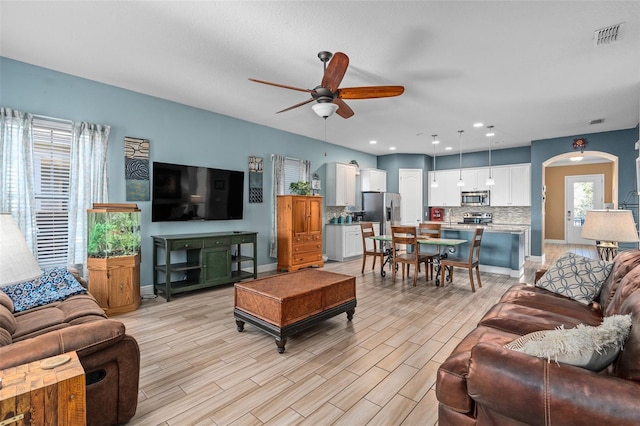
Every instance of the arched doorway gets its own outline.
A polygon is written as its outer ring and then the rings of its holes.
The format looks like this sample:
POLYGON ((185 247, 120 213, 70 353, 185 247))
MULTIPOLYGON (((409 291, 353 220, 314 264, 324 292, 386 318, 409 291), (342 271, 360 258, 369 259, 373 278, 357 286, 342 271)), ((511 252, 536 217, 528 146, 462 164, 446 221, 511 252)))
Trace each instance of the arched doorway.
POLYGON ((606 166, 608 177, 605 182, 605 188, 607 195, 605 202, 613 203, 613 208, 617 208, 618 198, 618 157, 609 153, 597 151, 584 151, 583 160, 578 163, 572 162, 569 158, 577 156, 573 151, 552 157, 542 163, 542 203, 541 207, 542 229, 542 243, 547 242, 566 243, 565 225, 564 190, 564 178, 559 182, 558 174, 571 175, 589 174, 583 171, 589 168, 593 169, 598 164, 606 166), (557 196, 558 190, 563 194, 562 203, 560 206, 557 196), (557 168, 558 173, 547 173, 550 167, 557 168), (549 175, 552 181, 547 181, 549 175))

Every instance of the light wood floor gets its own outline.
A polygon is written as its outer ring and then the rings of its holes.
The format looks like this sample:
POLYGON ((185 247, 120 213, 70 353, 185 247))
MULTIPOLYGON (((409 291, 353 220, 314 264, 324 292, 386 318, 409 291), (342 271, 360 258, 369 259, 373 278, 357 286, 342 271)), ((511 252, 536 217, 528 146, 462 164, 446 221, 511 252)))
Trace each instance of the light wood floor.
MULTIPOLYGON (((466 272, 458 271, 453 286, 437 287, 420 276, 416 288, 410 278, 393 282, 390 273, 383 279, 378 270, 370 271, 371 259, 367 259, 368 269, 361 275, 361 260, 325 265, 327 270, 356 276, 358 306, 352 323, 342 314, 288 339, 285 354, 278 354, 273 338, 247 323, 243 333, 237 332, 233 314, 233 286, 226 286, 178 296, 168 303, 161 298, 145 300, 137 311, 115 317, 125 323, 128 333, 136 337, 141 349, 141 366, 138 410, 130 425, 427 425, 437 424, 437 401, 435 395, 436 369, 464 336, 473 329, 481 317, 517 279, 490 273, 481 273, 483 287, 471 293, 466 272)), ((597 258, 595 247, 581 246, 546 245, 546 265, 566 251, 597 258)), ((534 271, 544 265, 528 262, 523 282, 532 283, 534 271)))

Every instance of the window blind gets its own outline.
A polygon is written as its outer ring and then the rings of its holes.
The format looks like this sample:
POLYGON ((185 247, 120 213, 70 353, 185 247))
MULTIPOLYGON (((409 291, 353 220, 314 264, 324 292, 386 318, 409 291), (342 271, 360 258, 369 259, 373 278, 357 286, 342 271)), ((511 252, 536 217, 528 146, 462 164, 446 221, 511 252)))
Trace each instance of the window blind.
POLYGON ((33 125, 34 157, 34 186, 35 202, 37 259, 42 268, 54 266, 66 266, 68 247, 68 220, 71 141, 71 123, 42 119, 34 119, 33 125))
POLYGON ((301 180, 305 180, 301 172, 301 160, 290 158, 285 158, 284 167, 284 184, 285 194, 289 194, 289 190, 291 182, 297 182, 301 180))

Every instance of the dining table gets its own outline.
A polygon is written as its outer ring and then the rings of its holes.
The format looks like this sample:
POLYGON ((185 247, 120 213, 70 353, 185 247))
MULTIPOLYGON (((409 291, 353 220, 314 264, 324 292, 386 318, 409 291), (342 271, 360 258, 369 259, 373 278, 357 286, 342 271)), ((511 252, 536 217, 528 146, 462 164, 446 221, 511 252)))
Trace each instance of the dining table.
MULTIPOLYGON (((437 252, 438 256, 434 256, 434 268, 436 272, 435 281, 436 286, 439 286, 440 282, 440 263, 442 259, 447 258, 449 253, 453 254, 457 251, 457 247, 468 242, 467 240, 463 239, 441 238, 424 238, 424 236, 419 236, 417 239, 418 244, 434 246, 444 248, 444 250, 437 252)), ((382 277, 386 276, 385 266, 387 265, 391 268, 393 264, 393 250, 391 245, 392 239, 391 235, 383 235, 368 236, 367 238, 381 242, 383 246, 383 255, 384 259, 381 265, 380 273, 382 277)))

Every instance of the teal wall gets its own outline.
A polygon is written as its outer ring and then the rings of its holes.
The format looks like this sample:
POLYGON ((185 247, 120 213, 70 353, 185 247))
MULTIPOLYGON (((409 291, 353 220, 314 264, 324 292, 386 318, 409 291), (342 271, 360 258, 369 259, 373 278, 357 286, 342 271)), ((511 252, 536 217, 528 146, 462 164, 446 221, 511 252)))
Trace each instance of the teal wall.
POLYGON ((618 202, 623 201, 629 192, 633 191, 636 187, 636 174, 635 163, 638 153, 635 149, 635 143, 639 138, 639 127, 629 129, 579 135, 532 141, 531 146, 531 254, 537 256, 542 255, 542 244, 543 240, 542 229, 542 164, 549 159, 558 155, 573 151, 572 146, 573 140, 579 137, 586 138, 588 142, 587 151, 599 151, 608 153, 618 157, 618 202))
MULTIPOLYGON (((263 156, 265 163, 264 189, 265 203, 249 204, 245 185, 244 220, 183 223, 151 223, 151 202, 137 202, 142 211, 143 255, 140 280, 145 286, 152 283, 151 234, 214 232, 240 229, 258 232, 258 265, 266 265, 276 261, 268 256, 271 202, 271 153, 311 160, 313 172, 317 172, 324 184, 325 162, 356 160, 362 168, 372 167, 388 170, 388 191, 398 192, 398 168, 420 168, 427 172, 432 168, 432 156, 420 154, 395 154, 378 157, 341 147, 304 137, 207 111, 0 57, 0 105, 32 113, 64 119, 111 125, 111 133, 108 153, 109 169, 109 191, 112 202, 125 202, 123 137, 128 136, 149 139, 151 143, 150 160, 247 171, 248 156, 263 156)), ((492 151, 492 165, 532 163, 532 234, 532 255, 541 255, 542 244, 541 223, 541 183, 542 163, 553 156, 570 151, 573 139, 579 136, 589 139, 588 149, 607 152, 619 157, 619 196, 622 200, 635 186, 635 159, 638 155, 634 148, 639 131, 637 127, 631 129, 532 141, 531 146, 492 151)), ((488 152, 463 153, 463 168, 488 166, 488 152)), ((459 155, 437 156, 437 170, 459 168, 459 155)), ((426 204, 428 185, 424 184, 424 199, 426 204)))
MULTIPOLYGON (((377 167, 377 157, 371 155, 282 131, 176 103, 0 57, 0 105, 31 113, 75 121, 84 121, 111 126, 108 153, 108 169, 110 202, 126 203, 124 172, 124 136, 150 139, 150 161, 156 161, 245 171, 244 220, 177 223, 151 222, 151 202, 136 202, 142 211, 142 248, 141 283, 146 286, 152 284, 152 244, 150 235, 245 230, 258 232, 258 265, 272 264, 276 260, 268 256, 271 216, 271 154, 281 154, 291 157, 310 160, 312 172, 317 172, 324 184, 325 162, 356 160, 361 167, 377 167), (248 156, 264 157, 264 203, 248 204, 248 156)), ((322 120, 318 119, 319 129, 323 126, 322 120)))

